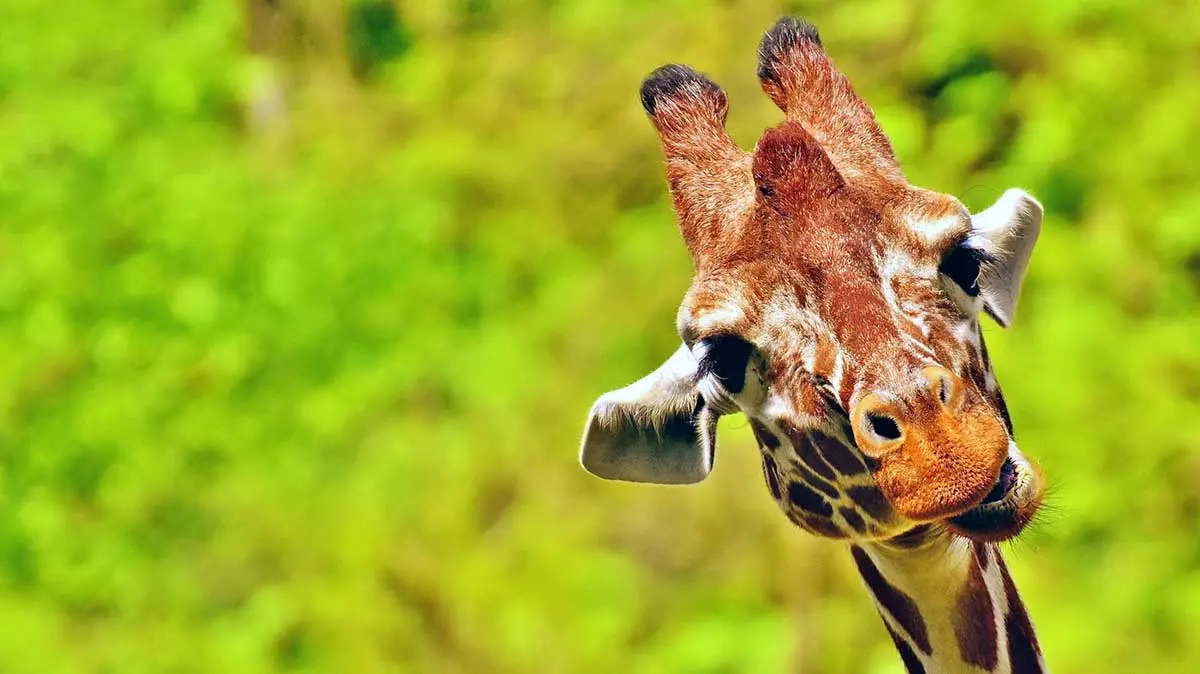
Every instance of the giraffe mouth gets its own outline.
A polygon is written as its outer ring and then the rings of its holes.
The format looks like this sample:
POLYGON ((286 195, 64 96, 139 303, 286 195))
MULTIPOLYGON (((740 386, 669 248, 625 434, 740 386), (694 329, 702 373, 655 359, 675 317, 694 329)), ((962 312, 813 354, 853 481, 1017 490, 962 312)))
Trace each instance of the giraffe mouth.
POLYGON ((980 504, 961 514, 946 520, 948 528, 959 534, 975 540, 990 542, 1009 540, 1020 534, 1033 518, 1042 503, 1043 486, 1040 474, 1034 465, 1023 456, 1014 444, 1010 442, 1008 455, 993 487, 980 504))
POLYGON ((986 505, 1003 501, 1011 492, 1016 485, 1018 477, 1017 473, 1017 469, 1011 456, 1006 458, 1001 468, 1000 474, 991 490, 984 498, 980 505, 986 505))

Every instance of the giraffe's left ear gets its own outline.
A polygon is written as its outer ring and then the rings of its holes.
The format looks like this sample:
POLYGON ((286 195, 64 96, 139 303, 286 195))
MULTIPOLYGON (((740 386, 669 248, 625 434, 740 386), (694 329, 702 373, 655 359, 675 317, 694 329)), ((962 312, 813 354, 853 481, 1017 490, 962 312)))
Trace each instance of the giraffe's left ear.
POLYGON ((1023 190, 1010 188, 994 205, 972 217, 972 233, 969 244, 985 251, 990 259, 981 267, 978 282, 985 308, 1001 326, 1008 327, 1013 319, 1024 275, 1041 228, 1043 209, 1039 202, 1023 190))
POLYGON ((713 466, 716 426, 718 414, 705 405, 696 385, 701 377, 699 363, 689 348, 684 344, 658 369, 635 383, 600 397, 591 409, 584 434, 580 459, 584 469, 602 478, 644 483, 673 484, 697 483, 707 477, 713 466))

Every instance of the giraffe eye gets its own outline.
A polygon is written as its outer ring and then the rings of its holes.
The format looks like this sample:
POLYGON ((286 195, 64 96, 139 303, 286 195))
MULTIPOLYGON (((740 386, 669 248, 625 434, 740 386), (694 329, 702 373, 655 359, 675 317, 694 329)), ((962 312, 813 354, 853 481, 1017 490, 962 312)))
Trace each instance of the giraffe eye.
POLYGON ((954 246, 944 257, 939 267, 939 272, 947 277, 957 285, 970 297, 976 297, 979 293, 978 279, 981 266, 987 259, 987 253, 981 249, 969 246, 965 242, 954 246))
POLYGON ((702 376, 710 374, 714 376, 729 393, 740 393, 745 386, 746 370, 753 346, 745 340, 733 335, 726 334, 705 338, 702 342, 704 346, 704 354, 700 361, 699 371, 702 376))

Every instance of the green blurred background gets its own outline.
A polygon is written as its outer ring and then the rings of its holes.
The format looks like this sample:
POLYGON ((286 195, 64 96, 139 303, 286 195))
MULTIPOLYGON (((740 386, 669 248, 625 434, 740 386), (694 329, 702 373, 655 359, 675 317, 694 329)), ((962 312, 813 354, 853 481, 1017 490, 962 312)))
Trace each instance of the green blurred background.
POLYGON ((732 135, 746 147, 781 116, 757 89, 754 54, 761 34, 783 12, 802 13, 820 26, 829 52, 877 111, 913 183, 956 194, 978 211, 1012 185, 1030 189, 1048 210, 1015 328, 984 327, 1026 452, 1040 461, 1054 486, 1047 516, 1007 552, 1055 672, 1200 672, 1200 6, 1186 2, 1066 0, 785 2, 585 0, 328 1, 0 0, 0 667, 1 672, 370 672, 899 673, 902 668, 842 546, 794 530, 770 502, 743 418, 724 420, 718 471, 700 487, 655 489, 598 481, 576 465, 577 440, 592 399, 651 370, 678 345, 672 322, 691 270, 671 215, 656 138, 636 99, 641 78, 659 64, 681 60, 709 73, 730 92, 732 135))

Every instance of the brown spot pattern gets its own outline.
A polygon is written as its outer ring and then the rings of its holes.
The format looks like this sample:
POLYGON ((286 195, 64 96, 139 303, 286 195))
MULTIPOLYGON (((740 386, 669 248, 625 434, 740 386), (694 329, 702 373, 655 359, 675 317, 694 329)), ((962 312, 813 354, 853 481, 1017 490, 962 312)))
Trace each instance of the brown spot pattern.
POLYGON ((1032 629, 1022 606, 1016 614, 1010 611, 1005 620, 1005 628, 1009 638, 1008 652, 1013 674, 1040 674, 1044 672, 1039 662, 1036 638, 1030 632, 1025 631, 1032 629))
POLYGON ((891 509, 890 504, 879 490, 872 487, 852 486, 847 489, 847 494, 859 507, 863 511, 877 521, 884 522, 890 519, 891 509))
POLYGON ((990 559, 989 548, 986 543, 974 540, 973 545, 980 567, 983 572, 987 571, 990 565, 990 559))
POLYGON ((751 429, 760 445, 772 450, 777 449, 780 445, 780 441, 774 434, 759 422, 752 419, 749 421, 751 429))
POLYGON ((915 549, 923 546, 929 541, 929 537, 932 531, 931 525, 925 524, 920 524, 898 535, 888 539, 887 543, 897 548, 904 549, 915 549))
POLYGON ((833 513, 833 507, 818 494, 800 482, 793 482, 788 485, 788 500, 795 506, 808 513, 827 518, 831 517, 833 513))
POLYGON ((917 648, 927 655, 932 655, 932 650, 925 623, 915 602, 906 594, 888 583, 869 556, 863 549, 856 545, 851 547, 852 555, 859 572, 878 603, 908 634, 917 648))
POLYGON ((811 437, 819 448, 822 456, 833 468, 843 475, 855 475, 866 471, 866 467, 843 442, 819 432, 812 432, 811 437))
POLYGON ((917 656, 908 645, 894 630, 885 618, 883 621, 892 640, 899 654, 908 674, 925 674, 925 669, 917 656))
POLYGON ((1005 629, 1008 636, 1008 652, 1013 674, 1040 674, 1044 671, 1039 663, 1040 647, 1031 622, 1002 556, 997 555, 996 560, 1001 572, 1008 606, 1008 612, 1005 618, 1005 629))
POLYGON ((839 498, 840 494, 837 488, 814 474, 806 468, 803 464, 795 463, 794 467, 796 471, 809 486, 823 493, 831 499, 836 500, 839 498))
POLYGON ((828 538, 841 539, 847 538, 847 533, 835 525, 831 520, 817 516, 808 516, 798 512, 796 516, 799 520, 798 524, 815 534, 823 536, 828 538))
POLYGON ((839 512, 848 525, 854 529, 857 533, 862 534, 866 532, 866 526, 865 522, 859 514, 853 509, 845 507, 839 507, 839 512))
POLYGON ((828 538, 839 539, 847 538, 847 534, 838 527, 830 520, 815 516, 794 509, 785 511, 786 515, 791 522, 805 531, 812 534, 828 538))
POLYGON ((998 637, 992 602, 980 566, 980 562, 972 559, 966 581, 960 592, 957 602, 953 623, 956 640, 964 661, 988 671, 994 670, 998 662, 998 637))
POLYGON ((782 495, 779 483, 778 473, 776 464, 772 457, 766 454, 762 454, 764 475, 766 483, 773 498, 777 501, 782 501, 782 495))
POLYGON ((799 460, 810 469, 830 481, 836 480, 836 474, 833 470, 821 457, 816 451, 807 434, 801 431, 795 430, 789 432, 789 438, 792 442, 795 453, 799 460))

